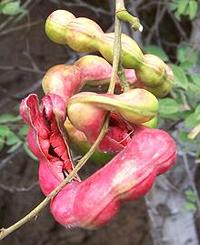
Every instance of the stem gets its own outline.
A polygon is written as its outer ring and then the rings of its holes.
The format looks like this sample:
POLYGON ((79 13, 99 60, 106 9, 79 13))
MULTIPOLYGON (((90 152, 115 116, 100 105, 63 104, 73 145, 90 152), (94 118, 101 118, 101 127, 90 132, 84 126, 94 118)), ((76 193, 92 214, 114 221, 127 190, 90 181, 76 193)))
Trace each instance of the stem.
MULTIPOLYGON (((20 220, 13 225, 7 228, 2 228, 0 231, 0 240, 4 239, 8 235, 16 230, 35 217, 45 208, 53 197, 68 183, 76 176, 78 172, 87 161, 94 152, 101 141, 105 135, 107 131, 109 122, 109 113, 107 113, 101 130, 99 135, 94 143, 91 147, 89 151, 80 159, 74 169, 51 193, 38 205, 30 212, 20 220)), ((113 49, 113 67, 110 84, 109 86, 108 93, 113 93, 114 91, 117 78, 118 69, 121 50, 121 25, 120 21, 117 17, 116 14, 119 8, 120 10, 121 6, 124 6, 124 0, 116 0, 115 26, 115 37, 113 49)))
POLYGON ((194 140, 200 133, 200 124, 198 125, 192 129, 190 133, 188 134, 188 138, 192 140, 194 140))
POLYGON ((108 115, 105 120, 105 122, 100 133, 95 142, 87 153, 80 159, 78 163, 75 167, 73 171, 53 190, 45 199, 30 212, 20 220, 13 225, 6 229, 2 228, 0 231, 0 240, 1 240, 11 233, 16 230, 29 221, 39 214, 48 204, 51 199, 68 183, 75 177, 77 173, 81 168, 87 161, 94 152, 96 148, 104 136, 108 122, 108 115))
POLYGON ((125 74, 124 67, 123 69, 121 62, 119 67, 118 74, 118 75, 120 79, 120 82, 123 92, 126 92, 130 90, 131 89, 131 85, 127 81, 125 74))
POLYGON ((139 18, 136 17, 132 15, 125 9, 124 5, 122 5, 116 12, 117 17, 121 20, 126 22, 130 23, 132 28, 136 31, 139 30, 141 33, 143 29, 143 27, 140 22, 139 18))

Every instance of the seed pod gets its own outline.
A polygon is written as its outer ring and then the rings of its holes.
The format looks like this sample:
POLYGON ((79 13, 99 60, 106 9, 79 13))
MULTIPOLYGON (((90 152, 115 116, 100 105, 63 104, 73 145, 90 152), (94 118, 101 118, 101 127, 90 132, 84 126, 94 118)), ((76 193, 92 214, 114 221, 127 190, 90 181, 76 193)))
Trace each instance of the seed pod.
POLYGON ((75 19, 75 16, 71 13, 65 10, 56 10, 48 16, 48 17, 45 24, 45 31, 48 37, 53 41, 59 44, 66 44, 66 32, 68 24, 74 19, 75 19))
POLYGON ((64 44, 67 44, 74 50, 78 52, 91 52, 98 51, 97 40, 102 39, 102 35, 104 34, 99 25, 98 25, 93 21, 87 18, 80 17, 73 20, 69 23, 68 23, 66 31, 66 43, 64 44))
POLYGON ((109 221, 118 210, 122 201, 132 200, 143 196, 151 187, 156 176, 168 170, 174 165, 176 156, 176 146, 172 138, 165 132, 161 130, 144 128, 139 130, 136 130, 132 139, 125 149, 116 156, 106 165, 81 183, 76 182, 69 184, 61 190, 51 202, 51 211, 54 217, 58 222, 67 227, 79 226, 80 227, 92 229, 101 226, 109 221))
POLYGON ((58 95, 66 102, 68 98, 78 90, 81 86, 81 82, 82 82, 79 69, 75 66, 69 65, 56 65, 49 69, 45 75, 42 81, 42 86, 45 93, 46 94, 50 93, 58 95))
POLYGON ((153 118, 149 121, 145 123, 141 124, 144 126, 150 128, 156 128, 157 127, 158 119, 159 118, 155 117, 153 118))
MULTIPOLYGON (((122 46, 121 55, 121 59, 122 63, 125 68, 133 68, 135 69, 139 67, 143 61, 143 54, 141 50, 137 44, 133 39, 128 36, 122 33, 121 38, 122 46)), ((112 63, 113 59, 113 53, 114 37, 114 33, 105 33, 102 39, 98 41, 99 46, 98 47, 99 51, 102 55, 108 62, 112 63)))
POLYGON ((126 120, 132 123, 140 124, 148 121, 157 115, 158 107, 158 102, 155 96, 149 92, 143 89, 135 89, 119 95, 114 95, 104 94, 102 95, 93 93, 85 92, 80 93, 70 98, 68 105, 67 111, 69 119, 74 126, 86 134, 88 139, 92 136, 97 135, 102 125, 105 114, 105 110, 112 111, 119 114, 126 120))
POLYGON ((161 85, 162 81, 166 79, 165 63, 158 57, 154 55, 149 54, 145 54, 144 57, 142 65, 140 66, 138 70, 136 70, 136 74, 139 80, 141 80, 146 86, 151 87, 156 87, 160 85, 161 85))
POLYGON ((163 83, 161 86, 154 88, 148 90, 150 91, 156 96, 160 98, 162 98, 166 96, 171 90, 172 88, 172 84, 165 82, 167 83, 163 83))
POLYGON ((81 79, 85 81, 83 82, 93 86, 96 86, 100 84, 107 84, 109 83, 112 71, 112 67, 104 58, 94 55, 86 55, 77 60, 77 61, 73 64, 79 68, 81 76, 81 79))
MULTIPOLYGON (((73 15, 69 15, 69 12, 65 11, 57 12, 55 10, 55 13, 47 19, 46 28, 47 35, 54 41, 62 44, 66 44, 76 51, 79 52, 90 52, 99 51, 102 55, 108 62, 112 63, 113 59, 113 55, 114 33, 104 33, 100 27, 93 21, 87 18, 80 17, 76 19, 73 15)), ((170 72, 165 63, 158 57, 154 55, 148 54, 144 55, 135 41, 128 36, 123 33, 121 37, 122 42, 121 57, 122 64, 124 68, 131 68, 136 70, 137 78, 148 88, 153 88, 157 87, 155 93, 162 97, 167 91, 166 87, 170 88, 170 84, 163 85, 161 91, 157 92, 158 88, 165 80, 168 83, 169 76, 171 80, 173 76, 171 70, 170 72), (169 71, 170 75, 168 73, 169 71)))

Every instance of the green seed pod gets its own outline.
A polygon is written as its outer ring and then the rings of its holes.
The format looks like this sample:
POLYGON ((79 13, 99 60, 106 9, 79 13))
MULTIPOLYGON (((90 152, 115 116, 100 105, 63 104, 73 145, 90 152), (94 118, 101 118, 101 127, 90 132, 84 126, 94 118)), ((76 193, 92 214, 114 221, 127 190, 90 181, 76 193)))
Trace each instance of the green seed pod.
POLYGON ((172 87, 172 83, 168 81, 164 81, 161 85, 153 88, 148 87, 147 90, 154 94, 157 97, 162 98, 164 97, 171 91, 172 87))
POLYGON ((131 105, 134 110, 130 109, 130 108, 125 106, 121 108, 119 106, 118 110, 122 117, 126 119, 127 121, 138 124, 146 122, 156 116, 158 109, 158 101, 154 95, 148 91, 147 90, 138 88, 139 89, 134 89, 122 94, 118 96, 120 102, 121 100, 126 103, 126 101, 131 104, 131 105))
POLYGON ((162 81, 166 79, 166 64, 158 57, 154 55, 150 54, 145 54, 144 57, 143 63, 136 71, 136 72, 138 79, 142 81, 146 86, 151 87, 156 87, 160 85, 161 85, 162 81))
MULTIPOLYGON (((143 61, 143 54, 141 50, 137 44, 133 39, 128 36, 124 34, 123 33, 121 37, 122 47, 121 55, 122 65, 126 68, 138 68, 141 64, 143 61)), ((113 53, 114 37, 114 33, 105 33, 102 40, 98 40, 98 49, 99 51, 102 55, 108 62, 112 63, 113 59, 113 53)))
POLYGON ((164 97, 171 91, 174 81, 174 75, 170 67, 166 64, 165 63, 165 67, 166 79, 163 80, 161 85, 153 88, 152 89, 151 87, 145 88, 154 94, 154 95, 160 98, 164 97))
POLYGON ((66 44, 66 29, 70 21, 71 22, 74 18, 75 20, 75 16, 71 13, 67 11, 63 10, 57 10, 48 16, 48 17, 45 24, 45 31, 48 37, 53 41, 60 44, 66 44))
POLYGON ((99 25, 98 25, 93 21, 87 18, 80 17, 73 20, 69 23, 68 24, 66 34, 66 44, 74 50, 78 52, 91 52, 98 51, 97 42, 97 38, 102 39, 103 32, 99 25))
POLYGON ((73 125, 78 129, 84 132, 88 131, 88 126, 97 128, 96 124, 100 125, 99 121, 100 122, 105 114, 105 110, 112 111, 119 114, 126 120, 132 123, 139 124, 144 123, 148 121, 157 115, 158 109, 158 101, 154 95, 146 90, 142 89, 134 89, 119 95, 99 94, 83 92, 70 98, 67 109, 69 118, 73 125))
POLYGON ((145 123, 141 124, 149 128, 156 128, 157 127, 158 119, 159 118, 155 117, 153 118, 149 121, 145 123))

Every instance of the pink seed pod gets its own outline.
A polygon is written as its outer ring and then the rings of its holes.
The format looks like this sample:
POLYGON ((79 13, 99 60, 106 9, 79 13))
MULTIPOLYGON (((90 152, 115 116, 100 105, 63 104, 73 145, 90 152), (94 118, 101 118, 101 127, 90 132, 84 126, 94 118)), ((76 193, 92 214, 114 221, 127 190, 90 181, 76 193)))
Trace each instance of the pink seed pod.
MULTIPOLYGON (((81 182, 77 176, 73 182, 64 187, 55 197, 51 202, 51 211, 55 219, 61 224, 67 227, 72 227, 77 226, 90 229, 96 228, 109 222, 118 211, 121 202, 135 199, 144 195, 151 187, 156 176, 165 172, 174 165, 176 157, 176 146, 174 141, 167 133, 162 130, 145 128, 140 126, 135 126, 131 138, 120 152, 111 161, 88 178, 81 182)), ((48 95, 43 98, 41 106, 39 108, 37 96, 33 94, 27 97, 22 103, 20 109, 21 114, 25 120, 31 127, 29 131, 29 145, 33 152, 39 158, 39 180, 41 188, 44 194, 47 195, 58 185, 73 168, 73 164, 71 160, 69 150, 62 134, 61 124, 63 120, 64 113, 62 113, 64 102, 57 95, 48 95), (56 109, 57 113, 55 115, 55 105, 57 105, 56 109)))
POLYGON ((51 211, 54 217, 58 222, 67 227, 72 227, 77 226, 90 229, 98 227, 110 221, 117 212, 122 201, 132 200, 143 196, 151 187, 156 176, 163 173, 168 170, 174 165, 176 157, 176 145, 172 138, 164 131, 156 129, 141 128, 137 127, 131 140, 128 144, 127 147, 112 159, 109 163, 82 182, 74 182, 64 187, 51 202, 51 211))
MULTIPOLYGON (((45 195, 49 194, 60 182, 63 178, 64 174, 66 175, 74 169, 73 162, 71 158, 71 154, 68 145, 64 136, 64 132, 63 127, 65 116, 65 106, 64 102, 60 97, 56 95, 50 94, 42 98, 42 103, 39 107, 39 103, 37 95, 31 93, 28 97, 23 100, 20 106, 20 113, 24 120, 29 126, 28 139, 28 143, 30 148, 35 155, 40 161, 39 172, 39 178, 40 186, 42 190, 45 195)), ((80 179, 77 177, 78 181, 80 179)))

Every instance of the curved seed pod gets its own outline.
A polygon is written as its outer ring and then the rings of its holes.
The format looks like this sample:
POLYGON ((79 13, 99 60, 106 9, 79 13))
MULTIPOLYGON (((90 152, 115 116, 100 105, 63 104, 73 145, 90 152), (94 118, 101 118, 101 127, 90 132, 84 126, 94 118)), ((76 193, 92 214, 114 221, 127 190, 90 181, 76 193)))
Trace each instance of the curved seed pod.
POLYGON ((70 98, 67 110, 68 116, 73 125, 78 129, 84 132, 87 130, 87 125, 91 123, 93 126, 95 123, 95 128, 97 128, 96 124, 100 121, 103 114, 107 110, 112 111, 118 113, 126 120, 132 123, 140 124, 148 121, 153 118, 157 114, 158 108, 158 102, 155 96, 149 92, 143 89, 134 89, 119 95, 115 95, 103 94, 101 95, 93 93, 85 92, 80 93, 70 98))
MULTIPOLYGON (((137 43, 131 38, 128 36, 122 33, 121 38, 122 47, 121 54, 121 59, 122 63, 125 68, 132 68, 136 69, 136 68, 140 67, 143 61, 143 54, 137 43)), ((98 49, 99 51, 105 59, 111 63, 112 63, 113 59, 113 53, 114 37, 114 33, 105 33, 102 39, 98 41, 99 46, 98 49)))
POLYGON ((51 203, 51 211, 54 217, 58 222, 67 227, 77 226, 90 229, 98 227, 108 222, 118 210, 121 202, 127 200, 132 200, 143 196, 151 187, 156 176, 166 171, 173 166, 176 156, 176 146, 172 138, 165 132, 161 130, 143 128, 136 130, 132 139, 125 149, 116 156, 106 165, 84 181, 80 183, 75 182, 68 185, 60 191, 51 203))
POLYGON ((139 80, 143 81, 144 84, 149 87, 155 87, 161 84, 166 78, 165 63, 158 57, 154 55, 149 54, 145 54, 143 59, 143 63, 141 65, 137 71, 136 69, 136 74, 139 80))
POLYGON ((48 70, 44 77, 42 81, 42 86, 45 94, 52 93, 59 95, 65 102, 71 96, 75 93, 79 91, 86 83, 96 85, 100 83, 108 83, 110 79, 112 70, 111 65, 107 61, 100 57, 93 55, 88 55, 81 58, 76 62, 72 65, 58 65, 54 66, 48 70))
POLYGON ((77 60, 77 61, 73 64, 79 68, 80 72, 81 79, 86 83, 90 85, 96 86, 100 84, 106 84, 110 82, 110 79, 112 71, 112 67, 104 58, 94 55, 86 55, 77 60))
POLYGON ((66 42, 70 47, 78 52, 91 52, 98 51, 97 47, 97 40, 102 39, 102 35, 104 34, 99 25, 98 25, 93 21, 87 18, 81 17, 80 17, 73 20, 67 25, 66 32, 66 42))
MULTIPOLYGON (((63 12, 58 12, 59 18, 57 16, 55 11, 53 15, 47 18, 46 31, 47 35, 53 40, 62 44, 66 44, 76 51, 81 52, 89 52, 98 51, 104 56, 106 60, 112 63, 113 53, 114 33, 103 33, 102 29, 93 21, 87 18, 72 18, 75 16, 69 16, 69 12, 63 10, 63 12), (55 21, 53 20, 55 15, 55 21), (60 28, 59 25, 59 20, 60 22, 60 28), (63 14, 63 18, 61 17, 63 14), (55 35, 53 34, 55 31, 55 35)), ((154 55, 146 54, 145 56, 135 41, 128 36, 122 33, 122 65, 126 68, 130 68, 135 69, 139 80, 143 83, 148 87, 156 87, 160 86, 166 79, 170 84, 172 80, 168 80, 166 65, 160 58, 154 55)), ((160 95, 164 94, 163 92, 159 93, 160 95)))
MULTIPOLYGON (((20 113, 25 122, 29 125, 28 140, 29 146, 33 153, 40 161, 39 176, 40 186, 44 194, 47 195, 61 182, 64 176, 63 172, 65 172, 65 175, 72 171, 74 167, 69 148, 65 138, 64 133, 63 126, 65 118, 65 104, 63 100, 58 96, 52 94, 47 96, 43 97, 41 105, 39 107, 39 101, 37 95, 31 93, 28 97, 23 100, 20 106, 20 113)), ((80 180, 78 177, 76 179, 80 180)))
POLYGON ((152 93, 157 97, 162 98, 164 97, 171 91, 172 87, 172 83, 168 82, 169 81, 164 81, 161 85, 153 88, 147 87, 145 86, 143 87, 152 93))
POLYGON ((79 69, 75 66, 69 65, 56 65, 49 69, 45 75, 42 81, 42 86, 45 93, 46 94, 50 93, 55 94, 59 96, 65 101, 82 87, 83 80, 81 78, 79 69))
POLYGON ((145 123, 141 124, 144 126, 150 128, 156 128, 157 127, 158 119, 159 118, 155 117, 153 118, 149 121, 145 123))
POLYGON ((48 16, 48 17, 45 24, 45 31, 50 39, 55 42, 61 44, 65 44, 66 42, 66 28, 70 22, 74 19, 75 19, 75 16, 71 13, 65 10, 56 10, 48 16))

